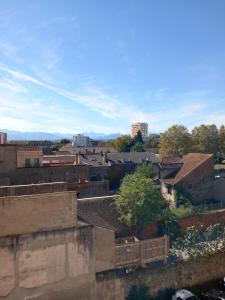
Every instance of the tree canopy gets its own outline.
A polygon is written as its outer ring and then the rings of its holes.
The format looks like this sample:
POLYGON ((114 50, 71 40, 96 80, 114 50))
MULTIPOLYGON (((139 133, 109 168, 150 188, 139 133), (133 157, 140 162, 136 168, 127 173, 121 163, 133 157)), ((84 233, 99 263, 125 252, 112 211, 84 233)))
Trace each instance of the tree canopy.
POLYGON ((135 173, 131 175, 127 175, 123 178, 115 204, 120 216, 120 220, 125 224, 129 226, 133 225, 137 225, 139 228, 143 228, 146 224, 152 223, 158 220, 161 212, 165 204, 164 199, 163 199, 158 186, 154 182, 151 178, 144 177, 139 173, 135 173))
POLYGON ((206 153, 210 153, 217 154, 219 151, 219 142, 220 144, 219 137, 219 132, 217 127, 213 124, 214 125, 201 125, 197 127, 195 127, 192 131, 192 141, 195 152, 206 153))
POLYGON ((189 152, 191 148, 191 138, 190 134, 185 126, 179 125, 174 125, 167 130, 163 133, 161 134, 160 139, 160 153, 162 157, 171 156, 181 156, 189 152))

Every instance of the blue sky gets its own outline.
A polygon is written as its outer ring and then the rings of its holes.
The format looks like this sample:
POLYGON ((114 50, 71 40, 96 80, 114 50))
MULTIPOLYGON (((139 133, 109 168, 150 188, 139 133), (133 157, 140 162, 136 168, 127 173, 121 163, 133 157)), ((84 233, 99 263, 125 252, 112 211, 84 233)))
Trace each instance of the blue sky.
POLYGON ((137 121, 147 121, 151 132, 159 132, 174 124, 184 124, 189 128, 202 123, 213 123, 220 125, 225 122, 225 0, 217 0, 71 0, 61 1, 57 0, 17 1, 0 1, 0 128, 29 131, 69 132, 74 133, 92 131, 106 133, 129 133, 131 123, 137 121))

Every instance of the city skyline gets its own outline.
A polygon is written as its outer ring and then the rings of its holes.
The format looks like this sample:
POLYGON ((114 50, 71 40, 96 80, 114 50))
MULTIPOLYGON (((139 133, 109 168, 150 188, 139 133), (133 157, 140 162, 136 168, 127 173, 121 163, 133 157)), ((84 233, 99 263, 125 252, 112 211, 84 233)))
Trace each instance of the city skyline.
POLYGON ((0 5, 0 128, 10 130, 73 133, 94 131, 108 134, 116 132, 123 134, 130 132, 131 122, 148 122, 150 132, 162 132, 170 126, 177 123, 185 125, 190 129, 202 123, 221 125, 225 119, 225 90, 224 86, 225 48, 224 40, 225 32, 225 20, 223 16, 225 1, 219 0, 214 2, 201 0, 195 1, 140 1, 130 0, 109 2, 101 1, 67 1, 66 3, 40 0, 36 3, 24 0, 19 2, 10 0, 0 5))

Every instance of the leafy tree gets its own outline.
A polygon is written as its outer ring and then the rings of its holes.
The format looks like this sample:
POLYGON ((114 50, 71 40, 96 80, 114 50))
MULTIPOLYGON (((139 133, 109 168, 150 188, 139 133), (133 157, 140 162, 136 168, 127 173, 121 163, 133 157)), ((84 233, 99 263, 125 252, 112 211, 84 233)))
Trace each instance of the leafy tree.
POLYGON ((140 130, 136 133, 138 134, 134 137, 134 143, 137 143, 144 144, 144 141, 143 140, 141 131, 140 130))
POLYGON ((192 138, 194 150, 197 152, 206 153, 210 153, 217 154, 219 151, 219 133, 217 128, 215 124, 211 125, 201 125, 197 127, 195 127, 192 131, 192 138))
POLYGON ((134 174, 130 175, 126 175, 123 179, 120 187, 119 192, 116 198, 115 204, 120 216, 120 220, 124 223, 129 226, 133 225, 137 225, 138 229, 141 229, 147 224, 155 222, 159 219, 161 212, 165 205, 164 199, 163 199, 158 186, 149 178, 144 177, 139 174, 134 174))
POLYGON ((152 163, 147 162, 137 166, 135 170, 135 174, 139 174, 139 175, 144 177, 153 179, 157 174, 156 170, 152 164, 152 163))
POLYGON ((112 143, 114 147, 115 147, 118 152, 129 152, 130 150, 132 140, 131 139, 129 136, 122 136, 118 138, 112 141, 114 142, 112 143))
POLYGON ((140 285, 142 286, 138 287, 136 285, 132 287, 127 297, 126 296, 126 300, 150 300, 153 299, 149 296, 148 289, 145 285, 140 285))
POLYGON ((65 144, 69 144, 70 142, 70 140, 68 139, 61 139, 60 144, 64 145, 65 144))
POLYGON ((145 147, 148 148, 159 148, 160 142, 160 135, 156 135, 149 137, 149 138, 145 143, 145 147))
POLYGON ((225 155, 225 127, 223 124, 219 129, 219 150, 222 155, 225 155))
POLYGON ((181 156, 189 152, 191 148, 191 137, 186 127, 181 125, 174 125, 160 135, 160 153, 162 157, 171 156, 181 156))
POLYGON ((133 145, 135 146, 132 146, 131 151, 136 152, 143 152, 144 151, 143 144, 139 142, 137 142, 133 145))

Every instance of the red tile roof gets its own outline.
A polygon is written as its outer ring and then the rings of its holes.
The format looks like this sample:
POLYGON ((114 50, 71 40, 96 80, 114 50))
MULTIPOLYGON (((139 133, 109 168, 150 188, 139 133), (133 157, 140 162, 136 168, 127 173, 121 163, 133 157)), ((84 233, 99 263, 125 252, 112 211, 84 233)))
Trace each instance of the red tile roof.
POLYGON ((181 159, 177 162, 180 163, 182 162, 182 165, 180 169, 176 175, 174 179, 170 178, 163 180, 164 182, 169 184, 174 185, 181 181, 182 180, 193 171, 207 161, 207 160, 212 158, 213 156, 213 154, 194 153, 190 153, 188 154, 183 156, 182 159, 181 159))

